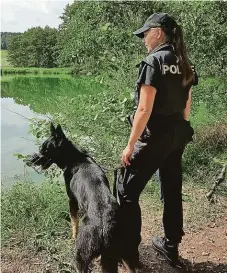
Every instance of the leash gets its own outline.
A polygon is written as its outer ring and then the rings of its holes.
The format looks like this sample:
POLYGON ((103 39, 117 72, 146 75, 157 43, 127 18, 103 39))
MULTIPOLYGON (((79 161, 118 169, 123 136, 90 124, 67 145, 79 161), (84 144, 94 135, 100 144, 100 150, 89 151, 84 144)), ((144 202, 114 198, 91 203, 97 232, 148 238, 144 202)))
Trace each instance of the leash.
POLYGON ((108 172, 106 171, 110 172, 114 171, 115 172, 123 167, 121 164, 120 166, 113 168, 109 168, 97 163, 95 159, 86 151, 86 156, 90 158, 93 162, 99 166, 102 170, 102 171, 106 172, 104 171, 108 172))
POLYGON ((120 199, 118 193, 117 186, 118 174, 119 176, 118 170, 120 170, 124 167, 120 166, 113 168, 107 168, 101 165, 100 164, 100 168, 105 172, 105 170, 108 171, 114 172, 114 176, 113 185, 112 193, 113 195, 116 199, 119 205, 120 205, 120 199))
POLYGON ((122 166, 120 166, 113 168, 108 168, 102 165, 99 165, 102 170, 105 171, 109 171, 107 172, 114 171, 114 172, 122 168, 122 166))

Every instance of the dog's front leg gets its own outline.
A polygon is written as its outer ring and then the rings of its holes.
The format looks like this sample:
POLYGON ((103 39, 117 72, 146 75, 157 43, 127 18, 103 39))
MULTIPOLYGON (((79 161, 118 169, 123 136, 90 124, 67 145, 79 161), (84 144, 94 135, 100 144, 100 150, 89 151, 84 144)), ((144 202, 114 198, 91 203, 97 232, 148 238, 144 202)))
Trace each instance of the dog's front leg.
POLYGON ((72 238, 74 241, 77 235, 78 223, 78 207, 77 203, 75 199, 70 199, 69 201, 70 213, 71 217, 72 231, 72 238))

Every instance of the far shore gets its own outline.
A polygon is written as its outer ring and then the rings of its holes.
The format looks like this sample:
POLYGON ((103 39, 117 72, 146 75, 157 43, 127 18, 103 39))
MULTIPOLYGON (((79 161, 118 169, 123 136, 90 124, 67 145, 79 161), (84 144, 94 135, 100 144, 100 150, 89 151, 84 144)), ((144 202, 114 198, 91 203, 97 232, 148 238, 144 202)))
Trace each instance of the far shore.
POLYGON ((31 67, 14 67, 11 66, 7 67, 2 67, 1 70, 1 75, 12 74, 43 74, 41 75, 50 74, 72 74, 72 68, 57 68, 59 67, 53 68, 49 68, 31 67))

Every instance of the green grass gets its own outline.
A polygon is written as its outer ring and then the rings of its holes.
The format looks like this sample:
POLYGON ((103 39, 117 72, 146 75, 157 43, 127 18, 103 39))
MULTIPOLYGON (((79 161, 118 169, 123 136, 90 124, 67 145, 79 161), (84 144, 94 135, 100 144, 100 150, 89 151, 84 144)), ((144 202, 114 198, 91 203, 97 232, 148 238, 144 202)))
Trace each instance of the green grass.
POLYGON ((42 257, 39 265, 32 266, 32 272, 49 272, 51 266, 51 272, 73 272, 71 271, 64 271, 63 269, 71 270, 71 257, 74 244, 71 238, 71 227, 68 204, 68 200, 64 184, 56 183, 51 183, 45 182, 40 185, 36 185, 31 182, 25 181, 16 184, 9 189, 4 191, 2 195, 1 231, 2 254, 5 258, 4 262, 10 261, 8 265, 4 264, 7 268, 7 272, 26 272, 27 267, 26 265, 31 260, 37 261, 37 257, 42 257), (25 265, 22 263, 25 255, 28 260, 25 265), (14 259, 9 258, 12 254, 14 259))
POLYGON ((50 238, 60 233, 68 236, 70 229, 69 214, 67 198, 64 185, 57 183, 51 183, 45 182, 40 185, 36 185, 32 182, 23 182, 17 183, 8 190, 5 190, 2 195, 2 240, 3 244, 16 233, 22 241, 26 242, 29 235, 30 240, 34 241, 38 238, 50 238))
POLYGON ((1 65, 2 69, 4 67, 10 67, 11 66, 9 62, 7 60, 8 55, 8 51, 6 50, 1 50, 1 65))
MULTIPOLYGON (((56 179, 55 183, 51 183, 47 181, 38 185, 32 182, 26 181, 17 183, 2 193, 2 245, 9 245, 11 238, 16 237, 22 243, 35 251, 39 251, 43 250, 48 251, 53 248, 53 241, 61 238, 62 240, 71 238, 71 225, 70 220, 67 194, 63 183, 58 183, 56 179)), ((183 200, 188 205, 187 212, 188 224, 195 221, 200 212, 218 209, 220 212, 225 208, 218 204, 212 208, 206 198, 206 194, 211 186, 215 178, 209 175, 202 177, 196 176, 184 176, 183 200), (193 213, 196 207, 196 215, 193 213)), ((149 206, 153 212, 162 212, 162 204, 160 201, 160 185, 154 177, 147 185, 141 196, 141 201, 145 206, 149 206)), ((219 185, 217 192, 219 196, 221 203, 227 198, 226 191, 226 185, 219 185)), ((209 218, 208 213, 204 214, 202 219, 209 218)))

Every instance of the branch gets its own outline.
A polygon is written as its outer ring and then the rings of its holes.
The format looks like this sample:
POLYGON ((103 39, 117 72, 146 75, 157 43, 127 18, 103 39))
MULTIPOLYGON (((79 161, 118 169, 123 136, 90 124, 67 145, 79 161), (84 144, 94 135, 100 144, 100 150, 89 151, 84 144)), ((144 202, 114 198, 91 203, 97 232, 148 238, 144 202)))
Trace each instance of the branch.
POLYGON ((224 164, 222 169, 218 177, 214 183, 211 189, 206 195, 206 196, 210 202, 212 198, 214 193, 215 193, 217 186, 221 184, 224 181, 225 177, 226 169, 227 165, 225 164, 224 164))

